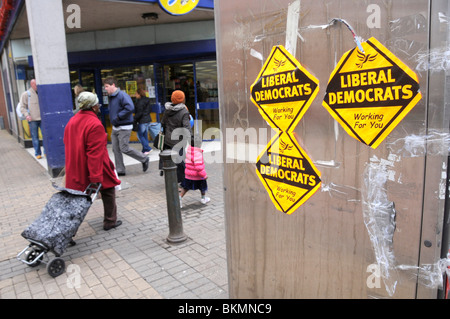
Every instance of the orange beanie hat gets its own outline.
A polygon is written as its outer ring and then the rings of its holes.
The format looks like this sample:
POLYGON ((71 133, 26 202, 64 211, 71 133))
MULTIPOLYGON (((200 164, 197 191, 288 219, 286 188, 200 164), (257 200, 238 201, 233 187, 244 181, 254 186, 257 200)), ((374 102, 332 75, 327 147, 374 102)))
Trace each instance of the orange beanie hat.
POLYGON ((178 104, 183 103, 185 99, 185 95, 183 91, 179 90, 175 90, 172 94, 171 96, 171 100, 174 105, 178 104))

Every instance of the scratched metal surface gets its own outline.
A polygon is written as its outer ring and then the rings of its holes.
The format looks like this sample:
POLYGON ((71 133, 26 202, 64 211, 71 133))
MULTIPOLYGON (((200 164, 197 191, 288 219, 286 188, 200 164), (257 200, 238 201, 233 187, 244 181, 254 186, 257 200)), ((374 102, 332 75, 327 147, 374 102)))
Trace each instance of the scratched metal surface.
POLYGON ((444 203, 446 158, 448 150, 448 121, 445 59, 448 43, 448 17, 444 13, 449 11, 447 1, 433 1, 433 7, 425 0, 365 1, 348 1, 302 0, 300 5, 295 58, 320 81, 320 92, 295 130, 299 143, 322 174, 322 187, 304 204, 290 216, 276 210, 255 171, 255 160, 273 132, 250 99, 250 88, 274 45, 285 44, 289 0, 215 1, 216 26, 224 168, 225 206, 227 236, 229 292, 231 298, 435 298, 439 279, 423 265, 438 263, 440 256, 444 203), (350 137, 321 104, 329 77, 342 55, 356 46, 350 31, 342 24, 325 27, 333 18, 345 19, 363 40, 374 37, 417 73, 423 98, 381 144, 376 151, 350 137), (373 20, 373 4, 380 9, 380 20, 373 20), (431 240, 432 247, 423 246, 424 239, 431 240))

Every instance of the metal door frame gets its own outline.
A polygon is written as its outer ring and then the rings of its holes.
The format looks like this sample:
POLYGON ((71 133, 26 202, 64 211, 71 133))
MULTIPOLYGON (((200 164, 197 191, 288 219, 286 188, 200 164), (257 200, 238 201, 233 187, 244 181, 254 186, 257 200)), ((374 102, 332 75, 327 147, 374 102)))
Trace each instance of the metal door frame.
MULTIPOLYGON (((425 168, 421 236, 419 245, 418 278, 416 298, 436 298, 442 292, 427 287, 426 282, 429 278, 424 281, 429 275, 427 267, 435 267, 438 259, 445 258, 449 248, 448 235, 449 226, 448 213, 448 189, 449 185, 448 170, 449 159, 447 147, 447 153, 443 147, 442 153, 435 154, 434 142, 425 137, 425 148, 427 152, 425 158, 425 168), (445 200, 436 200, 436 194, 442 194, 443 184, 445 188, 445 200), (436 185, 436 180, 441 180, 440 185, 436 185)), ((448 134, 449 124, 449 115, 446 107, 448 103, 446 99, 446 84, 448 75, 445 69, 436 69, 432 68, 428 70, 427 105, 427 132, 432 134, 434 130, 448 134), (440 106, 438 115, 434 114, 436 105, 440 106)), ((442 30, 442 26, 437 16, 442 12, 449 12, 450 6, 446 0, 430 0, 429 5, 429 49, 429 63, 433 51, 442 47, 442 43, 448 43, 448 25, 446 30, 442 30)), ((446 146, 448 137, 444 133, 442 142, 442 146, 446 146)))

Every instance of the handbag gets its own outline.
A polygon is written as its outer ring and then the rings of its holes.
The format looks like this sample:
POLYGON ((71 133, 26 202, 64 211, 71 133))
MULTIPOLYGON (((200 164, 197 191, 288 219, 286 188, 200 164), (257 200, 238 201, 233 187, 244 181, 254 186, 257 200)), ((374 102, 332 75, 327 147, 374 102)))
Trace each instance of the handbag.
POLYGON ((20 120, 26 120, 26 117, 22 114, 21 109, 21 103, 19 102, 16 107, 16 113, 20 120))
MULTIPOLYGON (((16 113, 20 120, 26 120, 26 116, 23 115, 21 111, 21 106, 20 100, 18 104, 16 107, 16 113)), ((27 109, 30 104, 30 100, 31 94, 29 90, 27 90, 28 100, 28 104, 27 109)))
POLYGON ((164 147, 164 142, 165 136, 161 129, 157 136, 156 134, 153 144, 154 146, 154 147, 162 151, 164 147))

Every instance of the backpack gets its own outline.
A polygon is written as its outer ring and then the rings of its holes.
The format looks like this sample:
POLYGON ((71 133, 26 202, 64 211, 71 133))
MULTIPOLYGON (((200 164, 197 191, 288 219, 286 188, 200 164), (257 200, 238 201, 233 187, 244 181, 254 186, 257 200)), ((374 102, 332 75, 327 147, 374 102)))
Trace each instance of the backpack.
MULTIPOLYGON (((16 107, 16 113, 20 120, 26 120, 26 116, 23 115, 21 111, 21 105, 20 100, 16 107)), ((28 96, 28 103, 29 105, 29 101, 30 99, 31 93, 27 90, 28 96)))

